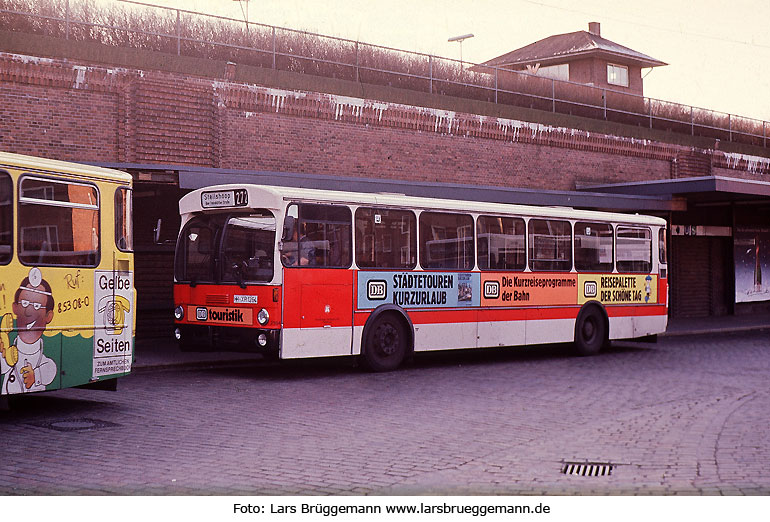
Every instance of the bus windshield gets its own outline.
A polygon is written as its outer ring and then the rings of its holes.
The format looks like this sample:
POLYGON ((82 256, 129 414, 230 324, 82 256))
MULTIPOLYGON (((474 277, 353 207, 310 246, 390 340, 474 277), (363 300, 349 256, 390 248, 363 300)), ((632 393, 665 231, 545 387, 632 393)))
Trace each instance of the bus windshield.
POLYGON ((245 284, 256 282, 270 282, 273 278, 273 263, 276 225, 274 216, 267 210, 248 213, 203 215, 194 217, 184 228, 178 243, 175 268, 177 281, 245 284))

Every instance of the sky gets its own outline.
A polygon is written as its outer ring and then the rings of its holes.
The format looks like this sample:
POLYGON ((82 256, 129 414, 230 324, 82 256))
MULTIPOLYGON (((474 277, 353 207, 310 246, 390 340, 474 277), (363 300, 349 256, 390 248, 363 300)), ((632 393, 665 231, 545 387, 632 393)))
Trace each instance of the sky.
POLYGON ((643 70, 645 95, 653 98, 770 121, 770 0, 667 0, 625 1, 621 0, 250 0, 143 0, 148 3, 243 19, 247 8, 249 21, 308 31, 406 50, 457 59, 479 63, 552 35, 588 29, 588 22, 600 22, 602 37, 670 64, 659 68, 643 70), (475 36, 460 44, 446 41, 452 37, 471 33, 475 36))

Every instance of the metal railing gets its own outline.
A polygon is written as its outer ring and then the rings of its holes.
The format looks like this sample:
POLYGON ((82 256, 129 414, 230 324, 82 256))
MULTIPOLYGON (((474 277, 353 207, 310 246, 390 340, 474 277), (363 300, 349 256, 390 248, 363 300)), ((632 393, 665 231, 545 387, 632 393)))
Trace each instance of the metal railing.
POLYGON ((95 41, 116 46, 126 46, 190 56, 228 60, 242 64, 388 86, 573 115, 733 142, 767 147, 770 124, 764 121, 600 87, 534 76, 530 74, 318 34, 130 0, 118 0, 98 6, 89 0, 63 0, 44 2, 29 0, 0 0, 0 27, 78 40, 95 41), (37 12, 22 7, 35 5, 37 12))

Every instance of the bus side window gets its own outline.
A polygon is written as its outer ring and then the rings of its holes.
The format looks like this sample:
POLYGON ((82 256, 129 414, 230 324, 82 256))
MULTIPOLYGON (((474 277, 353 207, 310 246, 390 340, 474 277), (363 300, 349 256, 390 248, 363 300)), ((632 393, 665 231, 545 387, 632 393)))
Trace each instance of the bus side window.
POLYGON ((475 255, 473 225, 473 219, 471 215, 461 214, 430 212, 422 212, 419 219, 420 247, 420 262, 423 268, 434 269, 469 270, 473 268, 475 255))
POLYGON ((0 264, 5 264, 9 263, 12 257, 12 236, 13 218, 12 195, 12 182, 10 177, 6 172, 0 171, 0 264))
POLYGON ((361 268, 372 268, 413 269, 416 264, 416 252, 417 248, 416 231, 416 219, 413 211, 379 208, 360 207, 356 211, 355 217, 356 237, 356 264, 361 268))
POLYGON ((523 219, 518 218, 491 216, 480 216, 477 221, 478 253, 479 268, 483 270, 524 270, 526 266, 525 237, 525 223, 523 219))
POLYGON ((116 246, 122 251, 130 252, 133 251, 132 211, 132 193, 130 188, 122 187, 116 190, 115 195, 115 236, 116 246))
POLYGON ((98 266, 100 251, 99 194, 96 186, 84 183, 70 182, 53 178, 41 178, 30 176, 20 178, 19 187, 18 227, 19 231, 19 260, 26 265, 61 266, 98 266))
POLYGON ((618 272, 630 272, 649 273, 652 268, 652 248, 651 231, 646 228, 628 227, 618 226, 616 237, 617 263, 618 272))
POLYGON ((612 225, 605 223, 577 222, 575 226, 575 267, 578 271, 601 272, 613 272, 613 234, 612 225))
POLYGON ((290 206, 287 212, 287 217, 292 211, 292 207, 298 207, 298 216, 295 229, 291 234, 291 238, 283 243, 282 258, 285 266, 298 266, 336 268, 349 268, 352 262, 352 214, 348 206, 321 204, 301 204, 290 206))
POLYGON ((666 246, 667 248, 666 239, 666 232, 665 228, 659 229, 659 261, 662 265, 667 263, 667 253, 666 246))
POLYGON ((529 224, 529 236, 530 268, 534 271, 570 271, 572 267, 572 257, 571 224, 567 221, 539 219, 530 219, 529 224))

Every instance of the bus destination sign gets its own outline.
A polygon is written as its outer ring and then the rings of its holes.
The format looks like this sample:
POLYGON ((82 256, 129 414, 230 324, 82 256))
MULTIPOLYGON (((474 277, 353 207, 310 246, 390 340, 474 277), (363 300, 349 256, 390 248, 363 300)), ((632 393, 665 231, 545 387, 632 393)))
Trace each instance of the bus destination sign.
POLYGON ((238 207, 248 206, 248 193, 246 189, 227 190, 206 192, 201 192, 201 204, 202 208, 215 208, 238 207))

